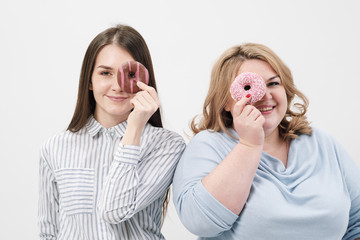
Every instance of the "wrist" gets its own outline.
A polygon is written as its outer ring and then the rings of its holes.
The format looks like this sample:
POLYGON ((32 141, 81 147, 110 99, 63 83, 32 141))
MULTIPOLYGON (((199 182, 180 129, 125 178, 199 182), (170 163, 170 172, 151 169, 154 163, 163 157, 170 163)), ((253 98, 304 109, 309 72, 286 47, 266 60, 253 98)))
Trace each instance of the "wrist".
POLYGON ((131 145, 140 146, 140 142, 142 133, 144 127, 139 127, 131 125, 133 124, 128 124, 121 142, 124 146, 127 145, 131 145))
POLYGON ((251 150, 260 151, 258 150, 262 151, 263 149, 264 144, 254 144, 240 139, 237 145, 247 149, 251 150))

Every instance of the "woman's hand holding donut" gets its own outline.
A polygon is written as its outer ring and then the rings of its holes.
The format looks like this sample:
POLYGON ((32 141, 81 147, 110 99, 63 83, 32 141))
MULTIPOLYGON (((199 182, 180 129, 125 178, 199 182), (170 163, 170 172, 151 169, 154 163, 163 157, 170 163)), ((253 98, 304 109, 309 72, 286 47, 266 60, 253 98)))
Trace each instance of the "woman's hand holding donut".
POLYGON ((133 123, 140 127, 140 126, 144 126, 150 118, 156 111, 159 108, 160 104, 157 93, 154 88, 147 85, 139 81, 138 80, 137 85, 138 87, 143 90, 136 93, 134 97, 132 98, 130 102, 134 105, 134 109, 133 110, 130 114, 128 118, 128 124, 133 123))
POLYGON ((247 95, 246 97, 241 98, 238 102, 234 104, 232 111, 233 118, 233 122, 235 130, 238 134, 240 139, 240 143, 249 146, 263 146, 264 142, 265 136, 263 128, 263 124, 265 123, 265 119, 261 113, 258 109, 251 105, 247 104, 251 96, 247 95))
POLYGON ((139 81, 138 80, 137 85, 142 91, 137 92, 130 102, 133 104, 134 108, 128 117, 127 122, 127 126, 126 131, 123 137, 122 142, 123 145, 139 145, 142 131, 145 125, 150 118, 157 110, 160 106, 160 102, 157 93, 154 88, 147 85, 139 81))

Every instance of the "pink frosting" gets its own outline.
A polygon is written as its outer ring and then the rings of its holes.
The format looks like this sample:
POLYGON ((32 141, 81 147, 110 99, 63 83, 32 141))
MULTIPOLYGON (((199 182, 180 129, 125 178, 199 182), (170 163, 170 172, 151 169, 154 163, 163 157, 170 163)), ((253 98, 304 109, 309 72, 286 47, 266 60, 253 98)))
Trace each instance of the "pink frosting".
POLYGON ((137 87, 136 82, 139 81, 143 82, 148 85, 149 81, 149 75, 148 71, 145 66, 138 62, 134 61, 129 61, 120 67, 119 66, 118 82, 121 88, 125 91, 129 93, 135 93, 141 90, 137 87))
POLYGON ((231 95, 234 100, 239 101, 242 97, 247 95, 250 94, 252 98, 247 102, 251 104, 252 104, 258 101, 265 95, 266 87, 265 82, 260 75, 250 72, 245 72, 238 75, 233 82, 230 87, 230 91, 231 95))

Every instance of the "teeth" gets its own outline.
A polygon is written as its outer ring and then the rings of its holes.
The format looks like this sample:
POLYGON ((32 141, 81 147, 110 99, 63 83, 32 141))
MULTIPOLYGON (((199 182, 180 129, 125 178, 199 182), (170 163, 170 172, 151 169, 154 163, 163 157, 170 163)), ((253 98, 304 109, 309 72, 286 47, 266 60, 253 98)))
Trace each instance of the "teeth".
POLYGON ((261 112, 268 111, 272 109, 272 107, 266 107, 268 108, 262 108, 258 110, 261 112))

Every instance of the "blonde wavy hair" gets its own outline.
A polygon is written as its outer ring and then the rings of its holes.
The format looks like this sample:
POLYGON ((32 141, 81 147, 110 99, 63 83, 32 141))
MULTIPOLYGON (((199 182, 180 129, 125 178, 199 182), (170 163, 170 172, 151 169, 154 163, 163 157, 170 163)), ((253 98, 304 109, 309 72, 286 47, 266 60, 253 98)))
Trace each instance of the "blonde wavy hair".
POLYGON ((262 44, 252 43, 246 43, 241 45, 232 47, 223 53, 217 61, 212 69, 210 85, 207 96, 204 103, 203 110, 203 114, 195 116, 190 123, 190 127, 194 134, 196 134, 203 130, 222 131, 233 137, 227 129, 233 127, 233 119, 230 112, 226 111, 225 107, 228 101, 231 97, 229 90, 230 86, 236 75, 237 71, 243 62, 249 59, 257 59, 267 62, 279 76, 286 91, 288 106, 284 117, 278 126, 280 135, 284 140, 297 138, 300 134, 311 134, 312 130, 306 116, 308 105, 308 99, 296 87, 290 70, 276 54, 270 49, 262 44))

